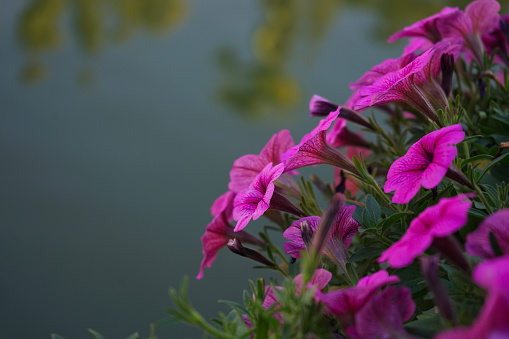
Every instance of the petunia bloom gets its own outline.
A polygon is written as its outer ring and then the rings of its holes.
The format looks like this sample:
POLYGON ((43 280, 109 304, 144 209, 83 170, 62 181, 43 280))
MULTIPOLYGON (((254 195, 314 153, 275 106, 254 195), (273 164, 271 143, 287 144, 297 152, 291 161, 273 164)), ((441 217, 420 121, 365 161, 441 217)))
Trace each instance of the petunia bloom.
POLYGON ((285 172, 292 171, 299 168, 312 165, 323 164, 327 164, 342 168, 352 173, 359 174, 351 161, 345 156, 329 146, 326 141, 326 136, 327 130, 331 125, 333 121, 335 121, 340 113, 341 106, 336 111, 330 112, 328 116, 320 121, 317 127, 303 137, 299 144, 289 149, 281 156, 281 160, 285 163, 285 172))
POLYGON ((357 100, 354 106, 354 110, 361 110, 370 107, 385 104, 392 102, 401 102, 406 104, 418 111, 435 122, 439 123, 434 107, 414 83, 413 79, 415 74, 424 69, 433 54, 433 49, 429 49, 403 68, 397 71, 391 72, 379 78, 371 85, 362 87, 359 91, 361 98, 357 100))
MULTIPOLYGON (((443 198, 439 200, 438 204, 428 207, 415 218, 411 222, 409 227, 400 240, 394 243, 386 250, 381 255, 378 259, 379 264, 388 261, 388 265, 393 268, 401 268, 410 265, 414 260, 431 246, 434 241, 447 238, 466 224, 468 220, 468 211, 473 203, 466 198, 473 196, 472 195, 461 195, 450 198, 443 198)), ((448 243, 448 250, 452 250, 451 243, 448 243)), ((458 261, 462 259, 452 258, 458 261)))
POLYGON ((391 284, 400 282, 400 278, 394 275, 390 276, 386 270, 381 270, 373 274, 360 279, 357 285, 353 287, 349 287, 335 290, 324 293, 315 293, 316 298, 327 307, 327 312, 335 316, 340 322, 343 328, 347 328, 351 326, 355 326, 355 316, 379 289, 391 284))
POLYGON ((437 23, 437 26, 444 39, 464 39, 464 45, 474 56, 481 65, 483 64, 483 55, 484 49, 481 37, 486 33, 490 32, 498 26, 500 15, 499 17, 500 4, 495 0, 478 0, 470 3, 465 9, 465 11, 458 11, 447 16, 447 20, 442 20, 437 23))
POLYGON ((461 11, 457 8, 445 7, 442 11, 429 17, 423 19, 415 23, 392 35, 387 41, 387 42, 391 43, 401 38, 407 37, 411 38, 411 47, 407 47, 404 51, 414 51, 418 49, 426 50, 431 47, 436 43, 442 40, 443 36, 438 27, 439 22, 448 20, 449 17, 454 14, 461 11))
POLYGON ((496 256, 492 247, 490 240, 490 233, 492 233, 498 244, 503 255, 504 254, 509 255, 509 209, 504 209, 498 211, 491 215, 485 218, 476 230, 466 236, 466 242, 465 247, 468 254, 479 256, 485 258, 492 258, 496 256))
MULTIPOLYGON (((322 250, 322 254, 328 257, 334 262, 346 273, 346 262, 348 258, 347 248, 351 245, 351 237, 357 233, 360 225, 352 216, 355 210, 355 205, 342 206, 334 218, 332 228, 329 233, 329 237, 322 250)), ((306 249, 306 242, 302 234, 302 225, 310 226, 313 235, 317 230, 322 218, 315 216, 311 216, 300 219, 294 222, 282 235, 290 241, 284 243, 283 245, 285 252, 295 258, 300 258, 302 251, 306 249)))
POLYGON ((354 109, 361 110, 369 107, 382 105, 393 102, 406 104, 419 112, 439 125, 441 125, 435 110, 434 104, 439 109, 444 109, 448 101, 442 98, 446 95, 442 93, 435 99, 436 94, 441 90, 440 86, 436 86, 435 83, 441 84, 439 78, 441 73, 433 70, 441 70, 441 65, 442 55, 454 52, 451 48, 447 46, 456 45, 451 42, 445 42, 436 45, 421 54, 411 62, 399 70, 387 73, 375 81, 370 85, 362 87, 359 91, 361 97, 355 102, 354 109))
POLYGON ((303 213, 299 210, 288 200, 283 196, 275 192, 275 188, 274 181, 278 179, 285 169, 284 164, 281 163, 273 167, 272 163, 268 163, 263 169, 254 179, 251 183, 248 188, 241 191, 237 194, 234 200, 233 219, 238 221, 234 231, 239 231, 246 227, 251 219, 256 220, 270 208, 273 208, 297 215, 303 216, 303 213))
POLYGON ((215 217, 211 223, 207 226, 204 234, 201 239, 203 250, 202 252, 204 256, 200 266, 200 271, 196 278, 200 280, 203 276, 204 270, 207 266, 209 269, 217 256, 218 251, 227 245, 230 239, 234 238, 239 239, 243 242, 263 246, 266 244, 256 237, 245 231, 235 232, 229 222, 225 212, 222 212, 215 217))
POLYGON ((231 221, 233 220, 232 212, 233 210, 233 201, 236 194, 232 191, 228 191, 216 199, 210 209, 211 215, 215 217, 224 211, 228 220, 231 221))
POLYGON ((396 160, 390 167, 384 189, 386 193, 395 191, 392 201, 396 203, 404 204, 409 202, 415 195, 418 191, 421 185, 425 188, 429 189, 436 188, 448 171, 457 153, 457 149, 453 145, 462 141, 465 135, 460 124, 455 124, 430 133, 426 135, 410 147, 407 153, 402 157, 396 160))
POLYGON ((372 296, 369 300, 355 315, 355 325, 346 329, 346 333, 353 339, 392 338, 412 338, 403 327, 403 323, 409 320, 415 312, 416 306, 412 299, 409 287, 400 287, 390 286, 382 291, 378 294, 372 296))
POLYGON ((460 327, 447 330, 439 334, 435 339, 466 339, 489 338, 509 338, 509 290, 507 287, 509 284, 509 256, 505 255, 494 259, 487 259, 483 261, 474 269, 473 276, 473 281, 487 291, 487 297, 477 317, 469 327, 460 327))
MULTIPOLYGON (((248 187, 256 176, 259 174, 268 163, 272 163, 274 166, 281 163, 281 155, 294 145, 293 140, 288 130, 282 130, 275 134, 274 134, 261 151, 259 155, 249 154, 243 156, 234 161, 232 170, 230 172, 230 181, 228 185, 229 189, 236 193, 248 187)), ((286 174, 280 179, 285 179, 286 174)))

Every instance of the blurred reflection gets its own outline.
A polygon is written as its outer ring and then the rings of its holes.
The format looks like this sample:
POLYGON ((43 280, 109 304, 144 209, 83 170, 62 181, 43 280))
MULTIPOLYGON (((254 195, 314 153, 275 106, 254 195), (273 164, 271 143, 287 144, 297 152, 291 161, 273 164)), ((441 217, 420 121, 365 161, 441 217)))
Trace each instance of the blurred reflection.
MULTIPOLYGON (((292 75, 288 69, 291 59, 299 54, 295 50, 302 37, 306 45, 318 44, 322 39, 329 25, 334 21, 338 8, 343 1, 333 0, 260 0, 263 14, 263 20, 253 34, 252 42, 253 46, 254 60, 245 62, 239 59, 234 48, 223 48, 219 50, 218 55, 219 64, 223 72, 223 81, 219 91, 219 97, 221 101, 231 106, 236 112, 251 116, 269 113, 289 113, 300 101, 300 86, 297 79, 292 75)), ((314 51, 312 46, 306 51, 314 51)))
MULTIPOLYGON (((252 44, 254 57, 252 61, 241 61, 234 47, 223 47, 217 53, 220 67, 224 73, 219 92, 219 99, 237 112, 251 117, 268 113, 289 113, 300 101, 300 84, 288 68, 292 60, 297 57, 313 58, 330 27, 338 18, 340 13, 347 10, 347 6, 376 14, 378 20, 373 26, 373 38, 382 42, 395 32, 423 18, 438 12, 445 6, 464 8, 472 0, 452 0, 448 1, 432 0, 425 1, 419 0, 387 0, 383 1, 375 0, 258 0, 263 17, 257 29, 253 31, 252 44), (297 47, 305 54, 296 51, 297 47)), ((499 0, 502 6, 502 13, 506 13, 509 0, 499 0)))
MULTIPOLYGON (((70 15, 73 31, 73 37, 84 52, 91 55, 97 54, 106 43, 126 41, 136 30, 143 30, 153 33, 162 33, 166 34, 183 23, 189 12, 184 0, 31 0, 21 14, 18 29, 19 38, 23 47, 29 55, 29 59, 21 75, 23 81, 32 83, 41 80, 49 73, 45 66, 40 61, 40 56, 44 53, 58 49, 65 38, 69 37, 65 23, 66 15, 70 15)), ((79 81, 90 84, 95 77, 90 69, 82 72, 78 76, 79 81)))

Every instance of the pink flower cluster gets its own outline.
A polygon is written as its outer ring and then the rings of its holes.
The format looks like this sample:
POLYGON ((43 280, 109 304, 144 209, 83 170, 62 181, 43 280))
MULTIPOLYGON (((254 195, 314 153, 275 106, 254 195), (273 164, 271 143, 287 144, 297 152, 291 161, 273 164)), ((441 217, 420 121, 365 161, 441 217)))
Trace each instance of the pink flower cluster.
MULTIPOLYGON (((460 58, 469 63, 477 63, 482 71, 485 51, 498 50, 497 57, 509 64, 509 47, 498 20, 506 21, 498 15, 500 6, 496 0, 475 0, 463 10, 449 7, 392 35, 389 42, 408 37, 409 43, 401 57, 387 60, 374 67, 351 85, 353 94, 343 107, 319 96, 313 96, 310 102, 311 115, 322 117, 316 127, 296 144, 287 129, 273 135, 259 154, 244 155, 233 162, 227 191, 213 203, 211 210, 213 220, 206 228, 202 240, 204 256, 197 279, 202 278, 204 269, 210 267, 220 249, 234 243, 237 252, 259 262, 273 264, 259 253, 250 249, 244 251, 241 242, 264 248, 266 243, 246 230, 247 225, 264 216, 279 225, 286 241, 283 245, 285 253, 295 260, 314 249, 316 236, 327 226, 327 234, 316 251, 334 270, 317 269, 306 289, 315 289, 314 300, 323 305, 326 315, 335 317, 347 338, 413 338, 402 325, 413 318, 416 308, 410 289, 402 285, 397 271, 413 265, 417 258, 426 263, 429 254, 446 259, 486 292, 487 297, 476 319, 470 326, 454 326, 437 334, 437 338, 509 338, 509 209, 501 209, 479 220, 469 218, 476 188, 455 165, 458 152, 456 145, 465 141, 464 123, 443 123, 436 111, 448 108, 452 88, 454 64, 460 58), (372 132, 376 129, 358 112, 374 106, 390 112, 389 104, 396 104, 419 115, 427 133, 410 146, 405 154, 391 163, 382 189, 375 185, 393 215, 412 213, 407 209, 416 206, 415 215, 404 220, 398 233, 387 238, 382 230, 363 224, 371 215, 370 207, 355 200, 358 185, 375 182, 367 171, 352 161, 353 156, 367 156, 375 146, 360 133, 351 132, 351 124, 357 124, 372 132), (307 208, 302 190, 294 179, 299 168, 321 164, 333 166, 336 180, 330 195, 341 197, 334 216, 307 208), (362 277, 351 276, 350 247, 370 232, 387 245, 373 261, 376 267, 364 268, 362 277), (434 196, 446 177, 458 184, 437 200, 429 198, 425 209, 416 197, 421 188, 433 190, 434 196), (341 275, 350 286, 333 286, 330 282, 341 275), (364 206, 364 220, 354 215, 357 206, 364 206)), ((263 308, 278 307, 277 290, 283 288, 268 286, 263 303, 263 308)), ((423 271, 428 283, 436 283, 438 276, 430 263, 423 271)), ((302 274, 293 278, 299 295, 303 289, 302 274)), ((445 294, 445 289, 431 286, 430 290, 445 294)), ((285 319, 278 311, 274 315, 281 323, 285 319)), ((449 308, 444 300, 440 307, 449 308)), ((244 314, 248 327, 252 325, 244 314)))

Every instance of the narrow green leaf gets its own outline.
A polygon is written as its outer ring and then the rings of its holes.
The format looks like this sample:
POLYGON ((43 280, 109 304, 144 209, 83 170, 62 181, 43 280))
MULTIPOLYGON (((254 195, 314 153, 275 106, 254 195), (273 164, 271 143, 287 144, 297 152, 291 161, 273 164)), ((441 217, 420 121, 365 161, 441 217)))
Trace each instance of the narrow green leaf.
POLYGON ((57 334, 54 333, 50 335, 51 337, 51 339, 65 339, 65 338, 57 334))
POLYGON ((103 336, 99 333, 91 329, 88 329, 89 332, 93 335, 95 339, 105 339, 104 336, 103 336))
POLYGON ((218 300, 218 302, 226 305, 237 311, 242 314, 247 314, 249 313, 247 309, 242 305, 238 303, 232 301, 224 300, 218 300))
POLYGON ((467 164, 472 162, 484 159, 490 159, 494 158, 490 155, 486 154, 483 154, 479 155, 472 157, 468 159, 463 159, 461 165, 463 167, 467 164))
POLYGON ((381 222, 382 235, 386 230, 386 229, 394 224, 404 217, 408 215, 410 215, 414 213, 410 211, 406 211, 408 212, 402 212, 396 213, 385 219, 381 222))
POLYGON ((177 318, 173 317, 166 317, 168 318, 164 318, 155 322, 155 326, 158 328, 176 323, 180 322, 181 321, 177 318))
POLYGON ((508 152, 490 162, 484 169, 477 181, 478 183, 482 178, 491 168, 504 159, 508 156, 509 156, 509 152, 508 152))
POLYGON ((124 339, 137 339, 139 338, 139 334, 136 332, 133 333, 124 339))

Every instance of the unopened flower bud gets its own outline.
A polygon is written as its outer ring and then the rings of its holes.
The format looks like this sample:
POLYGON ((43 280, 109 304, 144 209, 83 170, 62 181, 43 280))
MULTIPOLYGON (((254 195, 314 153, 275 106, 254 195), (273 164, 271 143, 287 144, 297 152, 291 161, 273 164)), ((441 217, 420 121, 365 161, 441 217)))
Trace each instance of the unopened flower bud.
POLYGON ((426 281, 429 290, 433 293, 433 297, 435 302, 444 318, 450 322, 456 325, 456 316, 454 312, 450 298, 447 292, 438 275, 439 256, 435 255, 431 257, 422 256, 420 259, 420 264, 422 273, 426 281))
POLYGON ((313 235, 313 231, 311 227, 308 222, 304 220, 301 224, 300 226, 301 230, 301 234, 304 244, 305 242, 306 248, 308 248, 312 241, 313 235))
POLYGON ((241 256, 246 257, 250 259, 271 267, 276 265, 268 259, 257 251, 250 248, 244 247, 238 239, 234 238, 229 240, 227 246, 232 252, 241 256))

